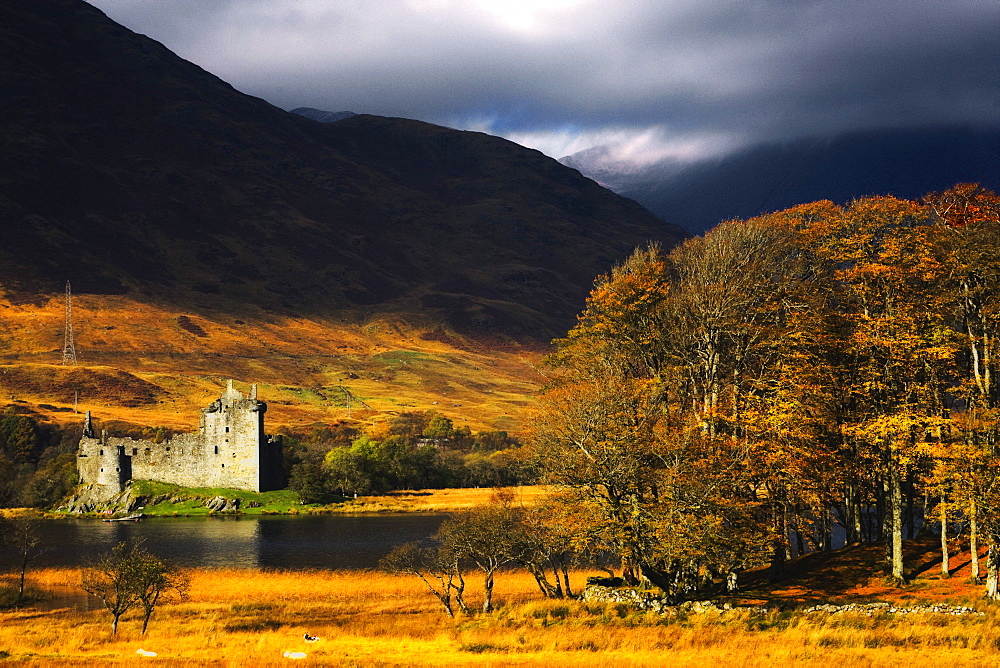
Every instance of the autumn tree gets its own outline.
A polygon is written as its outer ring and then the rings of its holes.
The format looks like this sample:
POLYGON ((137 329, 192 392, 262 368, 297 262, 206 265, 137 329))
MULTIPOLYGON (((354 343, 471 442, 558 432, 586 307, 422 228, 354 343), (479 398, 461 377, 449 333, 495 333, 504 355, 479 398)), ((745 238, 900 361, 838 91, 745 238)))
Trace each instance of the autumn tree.
POLYGON ((992 559, 987 562, 988 597, 998 598, 997 569, 1000 564, 1000 536, 994 514, 998 511, 995 496, 999 444, 997 425, 1000 415, 1000 359, 996 353, 1000 339, 1000 196, 976 184, 959 184, 946 191, 927 195, 923 200, 934 214, 938 261, 949 269, 943 294, 958 344, 958 364, 962 370, 948 391, 959 399, 961 416, 954 423, 957 433, 946 448, 941 448, 937 465, 938 479, 946 477, 954 481, 955 503, 968 518, 974 571, 978 575, 978 548, 981 531, 988 542, 992 559))
POLYGON ((918 202, 875 196, 842 207, 823 201, 743 221, 729 221, 665 254, 654 246, 641 249, 597 281, 578 322, 548 360, 553 372, 533 422, 532 447, 547 480, 573 489, 594 509, 588 521, 593 535, 619 555, 627 573, 638 573, 677 599, 701 588, 707 573, 732 584, 735 572, 769 554, 775 577, 790 553, 790 536, 799 552, 831 548, 835 519, 845 524, 848 542, 884 540, 891 577, 904 582, 902 540, 916 529, 915 498, 924 491, 938 502, 946 552, 948 513, 969 519, 974 544, 982 533, 992 550, 987 572, 994 595, 1000 585, 1000 529, 996 490, 1000 380, 996 350, 1000 326, 1000 199, 976 185, 963 184, 918 202))
POLYGON ((935 257, 929 211, 916 203, 890 198, 873 198, 854 202, 842 215, 829 221, 818 241, 817 253, 833 267, 834 288, 846 343, 842 349, 855 373, 853 387, 848 387, 855 410, 843 429, 853 441, 869 448, 878 472, 886 504, 884 533, 887 537, 887 558, 894 580, 904 581, 902 546, 904 516, 903 483, 918 465, 921 444, 926 440, 928 430, 937 427, 946 414, 946 386, 954 354, 942 310, 940 283, 946 270, 935 257))
POLYGON ((698 580, 707 569, 726 570, 739 567, 741 559, 753 552, 766 529, 760 524, 760 508, 748 478, 749 452, 740 439, 721 427, 718 408, 733 395, 724 391, 718 364, 726 334, 720 327, 710 334, 690 317, 687 338, 678 324, 691 310, 675 292, 681 271, 654 247, 640 250, 596 284, 578 325, 560 345, 551 362, 560 373, 542 399, 533 437, 538 458, 549 480, 580 490, 597 510, 594 519, 602 539, 622 559, 628 577, 643 577, 676 598, 683 598, 701 586, 698 580), (692 387, 698 399, 692 402, 692 387))

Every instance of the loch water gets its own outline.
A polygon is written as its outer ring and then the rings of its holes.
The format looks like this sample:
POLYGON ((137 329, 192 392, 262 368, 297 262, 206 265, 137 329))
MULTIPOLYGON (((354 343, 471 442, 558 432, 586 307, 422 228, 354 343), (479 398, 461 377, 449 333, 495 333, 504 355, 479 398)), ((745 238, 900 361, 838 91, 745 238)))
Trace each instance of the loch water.
POLYGON ((93 518, 43 521, 40 533, 47 551, 34 562, 34 566, 79 566, 122 541, 139 540, 153 553, 187 567, 220 568, 255 568, 297 570, 314 569, 372 569, 395 546, 409 541, 427 539, 435 532, 447 514, 403 514, 352 515, 332 514, 328 515, 236 516, 147 518, 137 522, 104 522, 93 518))

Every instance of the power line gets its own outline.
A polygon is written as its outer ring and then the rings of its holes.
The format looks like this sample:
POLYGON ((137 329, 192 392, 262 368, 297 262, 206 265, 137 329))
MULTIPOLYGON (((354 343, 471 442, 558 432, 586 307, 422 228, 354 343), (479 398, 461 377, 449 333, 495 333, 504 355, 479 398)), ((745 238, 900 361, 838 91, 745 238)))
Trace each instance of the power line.
POLYGON ((66 281, 65 311, 64 345, 62 364, 75 366, 77 363, 76 352, 73 333, 72 318, 71 287, 70 282, 66 281))

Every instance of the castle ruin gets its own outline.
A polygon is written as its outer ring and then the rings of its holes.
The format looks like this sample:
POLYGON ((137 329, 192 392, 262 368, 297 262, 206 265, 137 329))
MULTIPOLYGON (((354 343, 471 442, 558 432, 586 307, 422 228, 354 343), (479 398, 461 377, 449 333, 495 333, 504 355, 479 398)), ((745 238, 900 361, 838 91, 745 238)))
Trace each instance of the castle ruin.
POLYGON ((248 397, 235 389, 230 379, 221 396, 201 412, 198 432, 180 434, 162 443, 128 438, 109 437, 105 431, 99 437, 94 433, 89 410, 78 451, 77 466, 82 485, 101 485, 107 496, 120 493, 130 480, 151 480, 189 487, 220 487, 260 492, 284 488, 281 436, 268 436, 264 431, 264 416, 266 403, 257 399, 257 385, 252 385, 248 397))

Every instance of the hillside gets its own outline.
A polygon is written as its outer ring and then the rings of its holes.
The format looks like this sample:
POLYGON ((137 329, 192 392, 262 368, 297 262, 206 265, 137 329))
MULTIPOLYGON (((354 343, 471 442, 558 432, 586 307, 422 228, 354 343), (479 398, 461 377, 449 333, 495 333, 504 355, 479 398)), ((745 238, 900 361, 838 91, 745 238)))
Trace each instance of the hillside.
POLYGON ((73 311, 78 367, 61 365, 65 302, 59 297, 39 305, 0 303, 0 411, 10 410, 65 424, 82 422, 82 411, 92 410, 95 418, 188 431, 197 428, 199 411, 219 394, 227 378, 235 378, 239 384, 260 383, 260 397, 268 403, 267 428, 283 426, 294 429, 346 419, 377 423, 400 411, 435 410, 474 430, 493 429, 516 431, 523 425, 523 410, 544 379, 535 369, 540 348, 484 346, 474 339, 384 316, 355 325, 342 320, 274 315, 261 311, 238 317, 223 311, 197 313, 119 296, 83 295, 74 298, 73 311), (349 411, 346 391, 353 397, 349 411))
POLYGON ((191 430, 199 410, 227 379, 260 383, 270 425, 297 426, 346 418, 346 388, 356 398, 351 417, 374 421, 404 410, 437 410, 477 429, 518 429, 521 409, 543 380, 532 366, 551 337, 563 334, 572 323, 594 278, 648 239, 673 245, 685 233, 542 154, 499 138, 395 118, 350 115, 333 124, 316 122, 246 95, 145 37, 131 33, 82 0, 11 0, 0 5, 0 287, 0 407, 63 422, 79 421, 72 405, 102 418, 191 430), (59 366, 63 341, 64 285, 72 281, 79 367, 59 366))
POLYGON ((358 321, 371 312, 428 315, 462 331, 496 337, 542 341, 566 331, 594 278, 641 243, 654 238, 671 246, 684 232, 541 154, 498 138, 401 119, 355 116, 334 124, 317 123, 244 94, 149 39, 126 30, 81 0, 13 0, 0 6, 0 220, 9 240, 0 250, 0 285, 14 300, 39 300, 58 293, 68 278, 79 293, 127 296, 189 308, 241 311, 246 304, 287 315, 326 317, 350 313, 358 321))
POLYGON ((669 160, 645 167, 617 160, 607 147, 598 147, 561 159, 565 163, 638 202, 666 220, 675 222, 694 234, 700 234, 725 219, 750 217, 803 203, 825 199, 844 204, 861 197, 887 194, 914 200, 931 191, 940 191, 960 182, 976 182, 995 190, 1000 188, 1000 129, 934 128, 859 132, 839 137, 754 146, 731 155, 685 163, 669 160))

